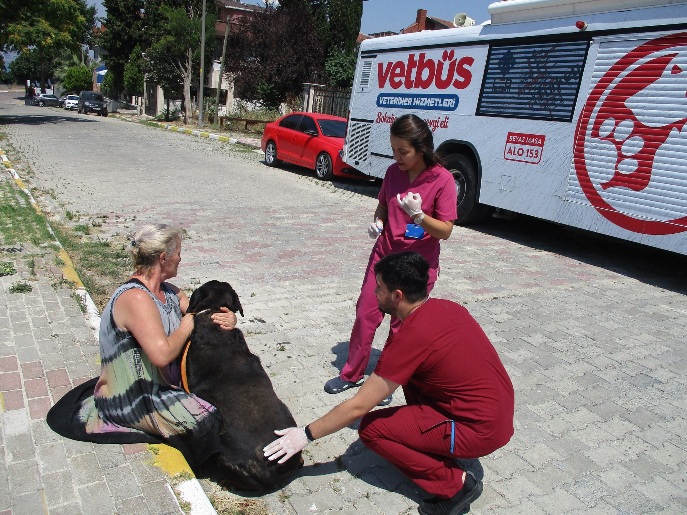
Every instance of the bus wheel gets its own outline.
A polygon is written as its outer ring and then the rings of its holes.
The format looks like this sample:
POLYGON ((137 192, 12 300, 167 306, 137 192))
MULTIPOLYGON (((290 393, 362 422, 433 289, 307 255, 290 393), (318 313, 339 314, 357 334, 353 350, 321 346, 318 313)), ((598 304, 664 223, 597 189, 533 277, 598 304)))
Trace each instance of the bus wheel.
POLYGON ((450 154, 443 158, 447 169, 452 173, 457 187, 457 206, 458 218, 455 224, 462 225, 481 222, 490 213, 491 207, 477 203, 477 192, 478 186, 475 166, 469 158, 462 154, 450 154))

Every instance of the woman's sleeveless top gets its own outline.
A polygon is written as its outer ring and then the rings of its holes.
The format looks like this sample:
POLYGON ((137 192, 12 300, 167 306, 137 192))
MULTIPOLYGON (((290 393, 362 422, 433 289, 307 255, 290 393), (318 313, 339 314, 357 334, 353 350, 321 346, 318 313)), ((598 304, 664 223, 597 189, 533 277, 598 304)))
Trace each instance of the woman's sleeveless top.
MULTIPOLYGON (((161 301, 140 282, 134 279, 120 286, 114 293, 102 313, 100 331, 101 375, 95 387, 93 403, 87 401, 83 404, 80 417, 89 433, 140 431, 167 439, 177 436, 207 435, 211 428, 200 425, 218 427, 222 418, 212 405, 196 396, 185 392, 180 386, 180 358, 164 367, 154 366, 132 334, 116 327, 113 315, 114 304, 121 294, 134 287, 147 292, 156 304, 167 337, 179 327, 182 316, 178 296, 163 282, 165 302, 161 301)), ((216 451, 208 449, 206 453, 198 449, 193 449, 201 455, 216 451)), ((204 442, 195 442, 196 446, 203 446, 204 442)))

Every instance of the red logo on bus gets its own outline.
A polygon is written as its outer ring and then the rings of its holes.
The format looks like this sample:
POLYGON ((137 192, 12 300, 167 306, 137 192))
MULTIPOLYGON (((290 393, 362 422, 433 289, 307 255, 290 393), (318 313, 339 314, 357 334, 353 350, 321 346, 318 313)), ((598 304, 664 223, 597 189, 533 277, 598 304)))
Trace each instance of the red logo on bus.
POLYGON ((407 60, 383 63, 379 62, 377 75, 379 88, 383 89, 387 84, 393 89, 398 89, 402 86, 406 89, 421 89, 425 90, 433 86, 440 90, 445 90, 451 87, 458 89, 464 89, 469 85, 472 77, 470 68, 474 63, 474 58, 467 56, 457 59, 454 50, 444 50, 439 61, 427 57, 426 53, 422 52, 417 56, 413 53, 409 54, 407 60))
POLYGON ((677 153, 683 155, 687 144, 687 32, 658 38, 643 44, 628 53, 609 68, 591 92, 578 121, 574 151, 574 163, 577 176, 583 192, 599 213, 616 225, 637 233, 656 235, 666 235, 687 231, 687 217, 683 208, 687 203, 686 181, 684 174, 685 163, 676 160, 677 153), (633 198, 642 206, 643 213, 631 214, 633 198), (683 171, 681 178, 677 178, 680 167, 683 171))

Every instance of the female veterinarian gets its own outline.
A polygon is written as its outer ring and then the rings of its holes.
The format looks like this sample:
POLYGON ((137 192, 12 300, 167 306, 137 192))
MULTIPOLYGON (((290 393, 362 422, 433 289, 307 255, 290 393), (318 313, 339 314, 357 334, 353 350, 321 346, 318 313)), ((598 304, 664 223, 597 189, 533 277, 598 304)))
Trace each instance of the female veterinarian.
MULTIPOLYGON (((412 113, 396 118, 390 129, 390 142, 395 162, 388 168, 378 196, 378 205, 367 233, 376 240, 371 253, 356 307, 356 316, 350 338, 347 362, 338 376, 326 382, 324 388, 327 393, 336 394, 360 385, 370 358, 372 343, 376 331, 385 316, 378 308, 375 296, 375 282, 374 265, 385 255, 407 251, 416 251, 431 264, 427 292, 431 292, 439 271, 440 241, 450 238, 454 221, 457 217, 457 194, 455 182, 450 172, 439 164, 439 157, 435 154, 432 133, 425 121, 412 113)), ((392 316, 389 336, 395 334, 400 326, 400 321, 392 316)), ((390 395, 379 404, 386 405, 392 401, 390 395)))
MULTIPOLYGON (((94 437, 99 434, 111 437, 113 441, 121 442, 121 433, 131 433, 131 441, 140 441, 140 433, 157 436, 183 451, 191 464, 199 464, 219 449, 218 434, 221 419, 213 406, 181 388, 180 354, 194 327, 194 316, 186 312, 190 300, 185 293, 166 281, 176 276, 181 259, 181 230, 164 224, 143 226, 130 241, 130 252, 135 270, 127 282, 117 288, 102 313, 100 331, 101 374, 94 386, 93 394, 81 403, 78 418, 93 441, 108 442, 94 437)), ((213 321, 225 329, 234 329, 237 317, 225 307, 222 313, 212 314, 213 321)))

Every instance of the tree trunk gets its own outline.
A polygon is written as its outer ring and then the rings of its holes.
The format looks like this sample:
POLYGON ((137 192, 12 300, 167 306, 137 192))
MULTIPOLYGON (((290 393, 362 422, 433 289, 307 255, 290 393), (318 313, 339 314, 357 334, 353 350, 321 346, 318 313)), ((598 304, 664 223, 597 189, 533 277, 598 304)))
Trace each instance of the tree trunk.
POLYGON ((192 109, 191 94, 192 68, 192 52, 189 48, 187 51, 187 59, 184 71, 183 72, 183 86, 185 102, 185 115, 186 119, 184 123, 188 124, 192 119, 192 109))
POLYGON ((46 93, 46 74, 47 76, 46 69, 45 56, 42 50, 39 51, 40 82, 40 92, 44 94, 46 93))

